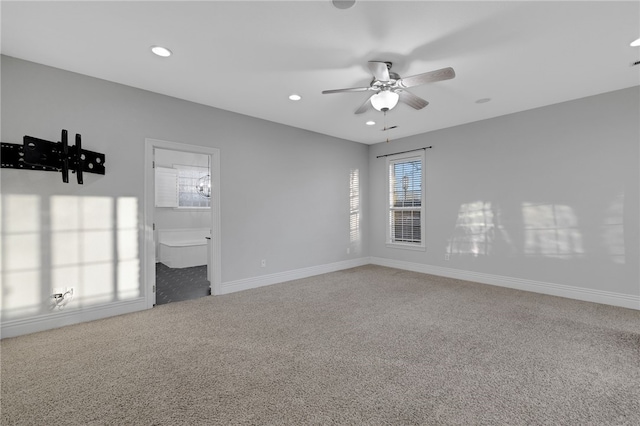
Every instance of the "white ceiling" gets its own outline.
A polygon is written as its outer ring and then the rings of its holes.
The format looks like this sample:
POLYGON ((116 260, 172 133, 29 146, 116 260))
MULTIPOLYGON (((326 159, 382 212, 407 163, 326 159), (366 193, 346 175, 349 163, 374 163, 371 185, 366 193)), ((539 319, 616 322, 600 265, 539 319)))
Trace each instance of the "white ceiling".
POLYGON ((478 1, 359 1, 347 11, 334 8, 331 1, 226 1, 100 2, 88 1, 1 2, 1 49, 4 54, 300 128, 366 144, 403 137, 619 89, 640 85, 640 66, 629 66, 640 58, 640 49, 628 44, 640 36, 640 2, 478 1), (371 95, 366 92, 322 95, 321 90, 365 86, 372 80, 366 65, 369 60, 391 61, 399 76, 409 76, 449 66, 455 69, 457 78, 408 89, 431 103, 419 112, 401 104, 387 114, 385 125, 399 128, 382 133, 383 114, 374 110, 361 115, 352 113, 371 95), (174 54, 169 58, 159 58, 149 51, 151 45, 167 46, 174 54), (293 103, 287 97, 296 92, 303 99, 293 103), (366 120, 376 120, 376 126, 365 126, 366 120), (489 103, 475 103, 481 98, 492 98, 489 103))

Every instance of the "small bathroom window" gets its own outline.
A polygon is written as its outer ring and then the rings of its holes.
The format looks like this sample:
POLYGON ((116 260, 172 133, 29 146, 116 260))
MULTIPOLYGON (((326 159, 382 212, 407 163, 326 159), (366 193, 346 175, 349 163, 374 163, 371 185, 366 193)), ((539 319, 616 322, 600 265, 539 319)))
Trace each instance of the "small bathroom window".
POLYGON ((165 207, 183 209, 205 209, 210 208, 210 196, 211 180, 208 168, 204 167, 174 164, 173 167, 156 167, 156 198, 156 207, 165 207))
POLYGON ((183 165, 178 165, 174 164, 174 168, 178 171, 177 177, 178 199, 178 208, 210 208, 210 196, 211 180, 208 168, 204 167, 183 165), (208 193, 198 189, 203 186, 208 188, 208 193))

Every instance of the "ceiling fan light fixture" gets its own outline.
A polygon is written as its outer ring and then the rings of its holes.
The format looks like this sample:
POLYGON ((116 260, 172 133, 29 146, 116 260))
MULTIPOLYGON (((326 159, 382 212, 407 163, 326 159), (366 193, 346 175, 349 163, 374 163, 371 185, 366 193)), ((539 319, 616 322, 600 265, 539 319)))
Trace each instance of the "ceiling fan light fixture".
POLYGON ((379 111, 387 111, 393 109, 397 104, 400 96, 396 93, 388 90, 383 90, 376 94, 371 97, 371 103, 374 108, 379 111))

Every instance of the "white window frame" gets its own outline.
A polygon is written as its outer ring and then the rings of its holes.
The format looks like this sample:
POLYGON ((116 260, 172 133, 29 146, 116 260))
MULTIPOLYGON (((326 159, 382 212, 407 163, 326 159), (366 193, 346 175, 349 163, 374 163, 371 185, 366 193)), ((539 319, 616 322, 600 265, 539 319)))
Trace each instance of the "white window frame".
POLYGON ((425 212, 425 154, 423 149, 422 151, 395 155, 386 157, 386 195, 385 199, 386 207, 386 246, 390 248, 395 248, 411 250, 426 251, 425 212), (419 160, 421 164, 421 199, 419 208, 411 207, 397 207, 393 206, 392 193, 393 182, 392 169, 392 165, 404 162, 415 161, 419 160), (393 212, 402 210, 411 211, 420 211, 420 242, 407 242, 393 241, 392 222, 393 212))

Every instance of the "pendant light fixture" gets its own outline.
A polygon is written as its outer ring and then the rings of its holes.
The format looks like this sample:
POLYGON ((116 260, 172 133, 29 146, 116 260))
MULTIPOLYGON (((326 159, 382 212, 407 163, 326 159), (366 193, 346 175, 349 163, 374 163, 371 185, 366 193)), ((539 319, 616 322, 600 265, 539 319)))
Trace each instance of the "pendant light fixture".
POLYGON ((211 198, 211 186, 210 163, 210 156, 206 156, 208 157, 208 161, 207 174, 198 179, 196 185, 196 189, 199 195, 205 198, 211 198))

